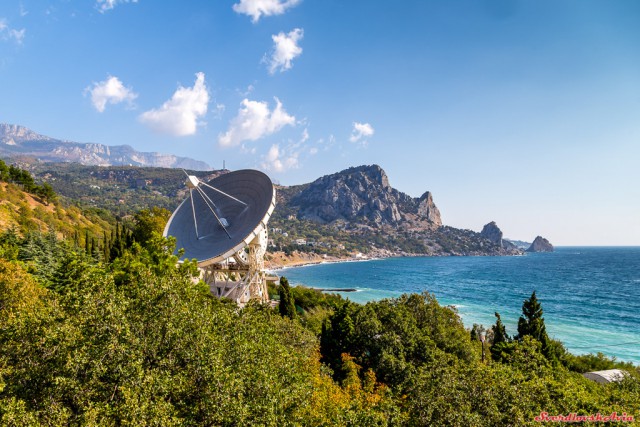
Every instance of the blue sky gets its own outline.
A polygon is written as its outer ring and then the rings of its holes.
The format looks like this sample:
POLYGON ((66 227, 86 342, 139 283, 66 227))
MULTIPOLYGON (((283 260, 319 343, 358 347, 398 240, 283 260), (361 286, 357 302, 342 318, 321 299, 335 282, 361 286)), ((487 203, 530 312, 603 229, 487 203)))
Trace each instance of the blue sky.
POLYGON ((385 169, 393 186, 415 197, 430 190, 446 224, 476 230, 494 219, 508 237, 531 240, 540 233, 556 245, 640 245, 640 2, 635 0, 565 1, 472 0, 467 1, 207 0, 3 0, 0 4, 0 122, 24 125, 44 135, 75 141, 130 145, 139 150, 171 153, 204 160, 215 168, 259 168, 283 184, 300 184, 354 165, 377 163, 385 169))

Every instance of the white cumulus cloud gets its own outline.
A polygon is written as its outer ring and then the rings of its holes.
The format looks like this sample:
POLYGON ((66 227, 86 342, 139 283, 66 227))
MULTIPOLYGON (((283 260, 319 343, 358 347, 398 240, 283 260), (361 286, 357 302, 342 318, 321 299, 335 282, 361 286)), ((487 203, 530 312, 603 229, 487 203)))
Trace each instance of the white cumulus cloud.
POLYGON ((10 27, 7 22, 4 18, 0 18, 0 40, 13 41, 19 45, 22 44, 26 34, 26 29, 22 29, 18 30, 10 27))
POLYGON ((130 88, 125 87, 121 81, 117 77, 109 76, 106 80, 95 83, 91 86, 85 89, 85 93, 90 93, 91 97, 91 101, 95 109, 99 112, 104 112, 107 104, 118 104, 126 101, 130 106, 138 95, 130 88))
POLYGON ((292 68, 292 60, 301 54, 303 50, 297 43, 303 38, 303 29, 297 28, 286 34, 284 32, 271 36, 274 43, 273 50, 270 58, 266 61, 269 65, 269 71, 272 75, 277 71, 283 72, 292 68))
POLYGON ((354 122, 352 132, 349 140, 354 143, 363 140, 373 135, 375 131, 373 127, 368 123, 364 123, 354 122))
POLYGON ((245 141, 254 141, 278 131, 288 125, 292 126, 295 125, 295 117, 288 114, 284 109, 279 99, 275 97, 276 105, 274 109, 270 111, 268 103, 244 99, 236 117, 232 119, 226 132, 218 136, 218 141, 221 146, 226 147, 236 146, 245 141))
POLYGON ((159 108, 150 110, 143 113, 139 116, 140 121, 148 126, 154 131, 159 133, 163 133, 175 136, 183 136, 192 135, 196 133, 199 123, 198 119, 204 116, 207 112, 210 97, 205 81, 205 77, 204 73, 200 72, 196 74, 196 80, 193 87, 184 87, 180 86, 169 100, 165 102, 159 108))
POLYGON ((23 41, 26 34, 26 29, 22 28, 24 29, 19 30, 11 29, 8 31, 8 35, 9 39, 13 39, 17 44, 22 44, 23 41))
POLYGON ((262 16, 270 16, 283 14, 288 9, 297 5, 301 0, 240 0, 240 2, 232 6, 234 11, 251 17, 253 23, 257 23, 262 16))
POLYGON ((106 11, 114 9, 116 5, 123 3, 136 3, 139 1, 137 0, 96 0, 96 7, 101 13, 105 13, 106 11))
POLYGON ((263 159, 262 166, 264 170, 279 172, 283 172, 289 169, 296 168, 298 167, 298 153, 287 153, 280 149, 279 144, 273 144, 263 159))

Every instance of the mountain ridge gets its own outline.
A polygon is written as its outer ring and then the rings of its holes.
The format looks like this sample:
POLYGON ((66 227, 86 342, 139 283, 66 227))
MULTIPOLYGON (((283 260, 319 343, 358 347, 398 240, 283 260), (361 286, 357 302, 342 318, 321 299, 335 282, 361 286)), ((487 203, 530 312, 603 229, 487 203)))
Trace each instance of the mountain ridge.
POLYGON ((93 166, 147 166, 156 167, 179 168, 194 170, 211 170, 210 166, 205 162, 185 157, 155 152, 140 152, 128 145, 108 145, 97 143, 84 143, 58 139, 39 134, 28 128, 20 125, 0 123, 0 156, 11 158, 20 157, 32 157, 44 162, 61 162, 66 163, 73 162, 93 166))
MULTIPOLYGON (((310 183, 289 187, 280 187, 278 194, 278 207, 271 220, 273 229, 295 230, 291 234, 298 238, 313 234, 312 226, 336 230, 347 234, 350 238, 364 243, 375 256, 452 255, 520 255, 523 251, 501 239, 502 233, 493 222, 489 224, 501 237, 495 239, 477 232, 443 225, 440 212, 435 203, 431 192, 427 191, 416 199, 390 186, 387 175, 381 167, 375 164, 353 167, 321 177, 310 183)), ((286 246, 277 234, 274 238, 281 248, 286 246)))
POLYGON ((295 206, 299 206, 299 217, 326 223, 330 223, 340 220, 365 220, 376 225, 399 225, 405 222, 422 227, 439 227, 442 223, 440 213, 433 200, 432 194, 428 191, 418 198, 414 198, 390 186, 386 173, 378 164, 354 167, 319 178, 311 183, 290 201, 295 206))
MULTIPOLYGON (((270 250, 287 252, 298 251, 336 256, 360 253, 376 256, 520 255, 523 251, 502 238, 502 232, 493 221, 488 224, 485 233, 443 225, 441 214, 435 203, 433 193, 426 191, 419 197, 412 197, 392 187, 384 170, 379 165, 362 165, 321 177, 312 182, 294 186, 277 186, 277 207, 270 221, 270 250)), ((24 166, 35 174, 40 180, 50 182, 56 192, 90 206, 107 209, 115 215, 122 217, 151 206, 158 206, 173 210, 186 197, 183 172, 177 169, 127 166, 84 166, 73 163, 35 163, 24 166)), ((226 171, 192 172, 202 179, 208 180, 226 171)))

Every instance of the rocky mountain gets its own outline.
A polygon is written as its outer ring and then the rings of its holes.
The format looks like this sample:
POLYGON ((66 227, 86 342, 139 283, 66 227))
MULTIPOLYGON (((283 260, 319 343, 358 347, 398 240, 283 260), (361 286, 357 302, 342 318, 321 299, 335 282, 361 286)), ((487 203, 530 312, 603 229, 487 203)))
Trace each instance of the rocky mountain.
POLYGON ((414 198, 391 187, 387 175, 379 165, 353 167, 344 171, 322 177, 310 184, 291 199, 290 206, 296 208, 298 218, 307 219, 325 224, 327 223, 360 221, 372 226, 392 225, 397 226, 405 225, 410 227, 423 229, 436 228, 442 225, 440 213, 433 200, 432 194, 428 191, 418 198, 414 198))
MULTIPOLYGON (((378 165, 355 167, 320 178, 310 183, 296 186, 277 186, 277 205, 269 223, 270 252, 297 253, 333 256, 351 256, 359 252, 370 256, 417 255, 449 256, 454 255, 511 255, 523 253, 518 249, 511 248, 495 223, 487 224, 483 233, 444 225, 431 191, 414 198, 391 187, 387 175, 378 165)), ((176 169, 122 166, 97 167, 80 165, 76 163, 23 163, 19 165, 31 171, 37 180, 49 182, 58 194, 71 199, 83 206, 108 210, 114 215, 124 218, 142 209, 157 205, 173 211, 186 196, 183 171, 176 169)), ((202 180, 206 181, 226 171, 193 172, 202 180)))
POLYGON ((553 252, 554 248, 552 244, 546 239, 541 236, 537 236, 531 245, 527 250, 527 252, 553 252))
POLYGON ((484 234, 443 225, 440 212, 434 202, 432 193, 428 191, 418 198, 412 197, 391 187, 387 175, 379 165, 351 167, 343 171, 322 177, 309 184, 279 189, 278 207, 272 219, 276 229, 295 230, 296 235, 301 237, 310 235, 309 223, 327 230, 335 229, 360 242, 365 242, 374 253, 409 255, 415 254, 428 255, 502 255, 521 254, 520 250, 510 243, 502 240, 502 231, 494 224, 486 229, 484 234))
POLYGON ((480 234, 481 236, 500 247, 508 251, 519 251, 519 249, 516 245, 509 241, 503 238, 503 233, 494 221, 492 221, 484 226, 480 234))
POLYGON ((153 152, 139 152, 127 145, 110 146, 96 143, 82 143, 60 140, 41 135, 29 129, 22 126, 0 123, 0 157, 32 157, 44 162, 75 162, 85 165, 108 166, 122 165, 145 166, 172 168, 181 168, 193 170, 210 170, 209 165, 201 161, 173 155, 153 152))

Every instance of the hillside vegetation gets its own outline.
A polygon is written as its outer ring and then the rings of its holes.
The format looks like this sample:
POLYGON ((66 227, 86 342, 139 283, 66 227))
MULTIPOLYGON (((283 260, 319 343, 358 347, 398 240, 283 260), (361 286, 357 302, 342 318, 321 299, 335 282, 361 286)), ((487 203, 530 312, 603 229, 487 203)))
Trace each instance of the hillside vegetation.
MULTIPOLYGON (((277 186, 277 205, 269 224, 271 244, 268 251, 289 255, 295 252, 320 256, 347 257, 359 253, 375 256, 406 255, 501 255, 518 254, 519 250, 508 249, 484 237, 478 232, 441 225, 440 214, 429 191, 419 198, 413 198, 391 187, 384 171, 377 165, 353 168, 320 178, 309 184, 293 186, 277 186), (335 205, 328 213, 323 210, 326 205, 335 205), (335 197, 342 203, 330 203, 335 197)), ((186 176, 182 170, 161 168, 122 166, 85 166, 71 163, 57 164, 26 162, 19 164, 34 173, 39 179, 50 183, 54 190, 62 196, 78 201, 84 206, 108 210, 113 216, 122 218, 153 206, 174 210, 188 194, 184 184, 186 176)), ((203 172, 187 171, 205 182, 227 170, 203 172)))
POLYGON ((48 183, 37 184, 28 171, 12 166, 8 166, 0 159, 0 227, 5 230, 12 229, 21 234, 36 230, 46 232, 53 229, 60 237, 71 238, 77 234, 84 236, 88 233, 92 236, 102 236, 104 231, 112 229, 115 219, 106 211, 95 208, 87 208, 83 209, 66 200, 61 200, 48 183))
POLYGON ((163 239, 157 232, 167 217, 158 209, 137 214, 131 237, 109 258, 65 240, 33 231, 21 239, 8 231, 0 236, 0 422, 4 425, 147 425, 178 426, 221 425, 348 426, 511 426, 538 425, 540 414, 631 414, 640 406, 640 372, 632 365, 618 363, 602 356, 570 356, 558 342, 550 342, 544 333, 541 308, 533 298, 523 305, 523 321, 517 336, 511 339, 498 322, 490 331, 484 359, 477 329, 466 331, 454 310, 441 306, 431 294, 417 294, 360 305, 309 288, 290 288, 284 278, 270 293, 280 295, 280 308, 253 303, 243 309, 211 295, 207 286, 198 280, 195 262, 177 263, 172 239, 163 239), (582 377, 580 371, 624 367, 631 374, 620 383, 598 384, 582 377))
POLYGON ((640 369, 599 355, 574 356, 546 334, 542 307, 534 294, 524 302, 517 332, 506 330, 496 312, 496 324, 487 330, 477 325, 466 331, 454 308, 444 307, 429 293, 407 295, 361 305, 310 288, 290 287, 285 277, 270 286, 270 295, 281 303, 276 307, 253 303, 241 310, 229 301, 213 298, 207 285, 199 280, 195 261, 176 262, 175 240, 160 237, 170 212, 157 206, 140 210, 119 222, 103 210, 81 210, 63 197, 39 194, 44 186, 16 168, 1 184, 3 225, 0 240, 0 425, 154 425, 165 426, 236 425, 305 426, 536 426, 542 414, 587 416, 632 415, 640 406, 640 369), (629 373, 621 382, 599 384, 582 377, 582 371, 622 368, 629 373), (486 337, 484 348, 478 337, 486 337))

